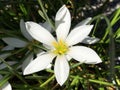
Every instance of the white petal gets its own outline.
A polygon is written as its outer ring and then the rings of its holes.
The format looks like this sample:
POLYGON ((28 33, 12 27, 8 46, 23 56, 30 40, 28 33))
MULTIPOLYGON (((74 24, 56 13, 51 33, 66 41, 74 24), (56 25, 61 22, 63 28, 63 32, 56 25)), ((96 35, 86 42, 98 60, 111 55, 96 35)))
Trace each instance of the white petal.
MULTIPOLYGON (((27 66, 28 66, 31 61, 33 61, 33 53, 31 53, 24 61, 22 65, 22 70, 24 71, 27 66)), ((41 51, 37 54, 37 58, 38 57, 46 53, 45 51, 41 51)), ((48 69, 49 68, 50 69, 52 65, 50 63, 46 68, 48 69)))
POLYGON ((0 89, 1 90, 12 90, 12 88, 10 84, 11 83, 6 82, 0 89))
POLYGON ((50 45, 43 44, 44 47, 49 50, 55 48, 50 46, 48 46, 50 45))
POLYGON ((48 45, 53 46, 52 43, 53 42, 55 42, 56 41, 52 35, 51 36, 50 32, 40 25, 34 22, 26 22, 26 26, 27 30, 32 37, 37 40, 43 43, 48 45))
POLYGON ((67 61, 65 56, 58 56, 55 62, 55 68, 54 66, 55 75, 57 82, 62 86, 67 79, 68 77, 70 68, 69 67, 68 61, 67 61))
POLYGON ((56 31, 58 41, 60 39, 61 39, 65 40, 69 32, 71 24, 71 16, 69 11, 65 5, 63 5, 58 11, 55 18, 55 22, 57 30, 56 31))
POLYGON ((46 53, 46 52, 41 50, 41 52, 40 50, 37 54, 37 58, 38 57, 46 53))
POLYGON ((69 61, 73 58, 68 55, 66 55, 67 60, 69 61))
POLYGON ((82 42, 82 43, 89 44, 93 44, 99 41, 100 39, 93 37, 91 37, 87 36, 82 42))
POLYGON ((40 56, 39 55, 36 59, 35 57, 35 60, 31 61, 29 64, 24 70, 23 74, 25 75, 34 73, 42 70, 46 68, 51 62, 55 56, 56 55, 50 54, 45 54, 40 56))
MULTIPOLYGON (((0 70, 6 68, 7 67, 6 64, 2 63, 1 65, 0 63, 0 70)), ((16 61, 8 61, 6 62, 10 65, 13 65, 17 63, 16 61)))
MULTIPOLYGON (((45 51, 40 51, 37 55, 37 57, 42 55, 46 53, 45 51)), ((47 69, 51 69, 52 65, 51 63, 52 63, 52 60, 51 62, 46 68, 47 69)))
MULTIPOLYGON (((0 86, 0 90, 12 90, 12 88, 9 82, 6 82, 1 88, 0 86)), ((0 76, 0 80, 2 78, 1 74, 0 76)))
MULTIPOLYGON (((6 59, 10 54, 11 56, 11 52, 5 52, 7 53, 0 54, 0 56, 1 58, 6 59)), ((1 49, 3 50, 0 51, 12 50, 15 48, 11 46, 7 46, 1 49)), ((1 62, 1 61, 0 60, 0 62, 1 62)))
POLYGON ((66 40, 66 42, 69 46, 74 45, 82 41, 90 32, 93 26, 94 25, 83 25, 81 26, 80 26, 76 28, 73 29, 68 36, 66 40))
POLYGON ((24 36, 25 37, 30 41, 34 40, 33 39, 27 31, 26 28, 25 23, 23 19, 21 19, 20 22, 20 27, 21 31, 24 36))
POLYGON ((120 57, 119 55, 117 59, 120 61, 120 57))
POLYGON ((102 61, 95 51, 90 48, 82 46, 73 46, 75 47, 71 47, 69 50, 68 55, 69 55, 76 60, 82 63, 91 64, 95 64, 103 62, 102 61))
POLYGON ((22 70, 24 71, 27 66, 28 66, 31 61, 33 61, 33 53, 31 53, 24 61, 22 65, 22 70))
POLYGON ((7 37, 6 38, 2 38, 3 41, 7 44, 11 46, 19 48, 24 47, 27 45, 27 42, 24 41, 17 38, 7 37))
POLYGON ((89 23, 92 18, 90 17, 82 21, 75 26, 75 28, 81 26, 81 25, 85 25, 89 23))
POLYGON ((39 23, 40 25, 44 27, 44 28, 50 32, 52 32, 52 29, 49 23, 47 22, 43 22, 45 23, 39 23))
MULTIPOLYGON (((12 54, 10 53, 3 53, 5 54, 0 54, 0 58, 5 59, 10 55, 12 54)), ((0 62, 1 62, 1 61, 0 60, 0 62)))
POLYGON ((47 69, 51 69, 52 68, 52 64, 51 63, 45 68, 47 69))
POLYGON ((2 50, 2 51, 9 50, 13 50, 15 48, 11 46, 5 46, 2 50))

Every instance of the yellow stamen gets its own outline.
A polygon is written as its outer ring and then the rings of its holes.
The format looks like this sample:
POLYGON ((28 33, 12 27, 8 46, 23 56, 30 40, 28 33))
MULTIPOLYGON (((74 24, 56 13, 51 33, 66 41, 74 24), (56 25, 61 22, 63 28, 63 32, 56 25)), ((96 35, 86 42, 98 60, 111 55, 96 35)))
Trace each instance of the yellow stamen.
POLYGON ((57 41, 59 42, 53 42, 53 47, 54 45, 55 50, 53 50, 53 53, 56 54, 60 55, 64 54, 68 51, 68 47, 66 43, 62 40, 57 41))

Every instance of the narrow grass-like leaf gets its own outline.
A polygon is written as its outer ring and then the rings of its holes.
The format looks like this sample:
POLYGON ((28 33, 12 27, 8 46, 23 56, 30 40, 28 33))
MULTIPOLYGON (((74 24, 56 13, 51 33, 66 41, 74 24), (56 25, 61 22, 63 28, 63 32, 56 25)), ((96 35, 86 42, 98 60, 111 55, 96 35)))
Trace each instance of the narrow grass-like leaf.
POLYGON ((19 6, 21 10, 24 14, 25 15, 27 15, 27 13, 26 9, 23 4, 20 4, 19 6))
POLYGON ((27 84, 27 83, 21 75, 14 69, 3 59, 1 57, 0 59, 5 65, 6 63, 6 65, 9 69, 11 73, 18 77, 23 83, 27 84))
POLYGON ((0 78, 0 87, 4 85, 12 76, 9 74, 8 74, 3 77, 2 78, 1 80, 0 78))

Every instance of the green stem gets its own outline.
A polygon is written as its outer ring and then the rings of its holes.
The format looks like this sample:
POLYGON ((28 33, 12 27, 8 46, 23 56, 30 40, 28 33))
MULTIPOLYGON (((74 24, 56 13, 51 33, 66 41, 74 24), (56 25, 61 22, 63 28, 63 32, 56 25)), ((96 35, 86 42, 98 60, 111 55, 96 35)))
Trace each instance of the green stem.
POLYGON ((40 87, 43 87, 47 84, 52 80, 54 79, 52 78, 56 77, 54 75, 52 76, 46 81, 42 84, 41 83, 40 87))
POLYGON ((50 20, 44 8, 41 0, 38 0, 38 1, 43 12, 46 18, 46 19, 53 29, 54 31, 55 29, 55 28, 51 21, 50 20))
POLYGON ((98 23, 100 20, 100 18, 98 18, 94 27, 92 34, 92 36, 94 36, 96 28, 97 28, 98 23))
POLYGON ((112 27, 109 20, 106 16, 103 15, 103 19, 104 18, 106 22, 108 27, 107 26, 106 32, 102 39, 102 41, 104 41, 108 34, 112 31, 112 27))

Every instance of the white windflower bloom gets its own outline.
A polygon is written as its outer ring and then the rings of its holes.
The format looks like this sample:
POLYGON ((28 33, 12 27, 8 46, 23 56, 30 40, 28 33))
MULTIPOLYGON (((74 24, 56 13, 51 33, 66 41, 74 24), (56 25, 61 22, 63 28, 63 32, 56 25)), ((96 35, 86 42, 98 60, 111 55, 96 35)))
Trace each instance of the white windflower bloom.
POLYGON ((67 9, 65 5, 63 5, 58 11, 55 18, 56 33, 57 39, 54 38, 50 32, 40 25, 34 22, 28 21, 30 22, 26 22, 26 26, 27 30, 32 37, 38 41, 49 46, 49 50, 45 53, 41 55, 40 55, 28 64, 28 65, 24 70, 23 74, 26 75, 34 73, 42 70, 46 68, 52 61, 56 56, 56 58, 54 67, 54 71, 57 82, 61 85, 65 84, 64 83, 67 79, 69 75, 69 72, 70 68, 68 62, 69 61, 67 57, 68 56, 69 56, 74 59, 82 63, 91 64, 96 64, 102 62, 100 58, 95 51, 87 47, 81 46, 74 46, 74 45, 79 43, 83 41, 88 35, 93 27, 93 25, 80 25, 76 27, 69 33, 70 28, 71 24, 71 18, 69 10, 67 9))

